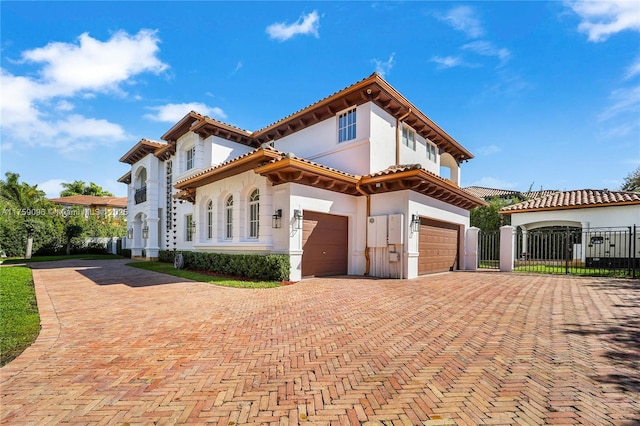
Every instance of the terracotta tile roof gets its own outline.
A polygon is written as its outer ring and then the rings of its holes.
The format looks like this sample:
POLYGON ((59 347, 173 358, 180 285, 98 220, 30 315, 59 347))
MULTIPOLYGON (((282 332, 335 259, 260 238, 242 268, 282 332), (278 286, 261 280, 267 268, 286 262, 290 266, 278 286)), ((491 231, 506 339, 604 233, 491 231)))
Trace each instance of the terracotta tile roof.
POLYGON ((162 142, 159 142, 143 138, 135 145, 125 154, 118 161, 126 163, 133 164, 143 158, 150 153, 154 153, 158 150, 166 146, 166 143, 162 142))
POLYGON ((530 211, 559 210, 575 208, 598 207, 635 204, 640 205, 640 193, 619 191, 584 189, 582 190, 576 190, 556 192, 551 194, 502 208, 500 213, 508 213, 530 211))
POLYGON ((66 197, 52 198, 48 200, 56 204, 67 205, 78 205, 90 207, 91 206, 105 206, 119 208, 127 208, 127 197, 104 197, 88 195, 75 195, 66 197))
POLYGON ((496 197, 503 198, 509 198, 516 197, 524 200, 528 200, 552 194, 558 192, 557 190, 545 190, 522 192, 515 190, 501 189, 476 186, 471 186, 463 189, 467 192, 479 198, 488 199, 496 197))

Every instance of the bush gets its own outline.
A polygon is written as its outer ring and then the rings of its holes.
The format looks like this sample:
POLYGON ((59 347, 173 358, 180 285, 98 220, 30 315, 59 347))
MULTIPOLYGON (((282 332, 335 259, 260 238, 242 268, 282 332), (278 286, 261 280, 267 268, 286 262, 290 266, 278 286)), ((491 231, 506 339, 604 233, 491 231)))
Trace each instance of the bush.
MULTIPOLYGON (((189 269, 200 270, 221 274, 260 280, 275 281, 289 280, 289 272, 290 266, 289 257, 286 255, 268 254, 270 255, 256 254, 234 254, 182 251, 185 268, 189 269)), ((161 250, 159 253, 159 261, 173 263, 175 252, 168 250, 161 250)))

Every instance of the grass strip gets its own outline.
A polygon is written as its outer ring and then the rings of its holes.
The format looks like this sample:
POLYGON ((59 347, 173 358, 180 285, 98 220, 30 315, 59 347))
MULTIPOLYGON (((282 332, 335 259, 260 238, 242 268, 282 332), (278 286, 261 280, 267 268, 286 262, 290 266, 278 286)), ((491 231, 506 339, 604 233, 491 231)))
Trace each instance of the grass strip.
POLYGON ((281 282, 269 281, 255 281, 236 279, 226 277, 214 276, 183 269, 176 269, 173 264, 161 262, 133 262, 126 265, 138 268, 157 272, 191 280, 229 287, 240 288, 271 288, 280 286, 281 282))
POLYGON ((30 267, 0 267, 0 319, 0 365, 5 365, 15 358, 34 342, 40 330, 40 321, 35 294, 32 275, 30 267))
POLYGON ((116 255, 108 254, 77 254, 75 255, 62 255, 40 256, 35 256, 30 259, 20 258, 15 257, 6 259, 1 263, 5 265, 52 261, 55 261, 71 259, 94 260, 106 260, 121 259, 122 257, 116 255))

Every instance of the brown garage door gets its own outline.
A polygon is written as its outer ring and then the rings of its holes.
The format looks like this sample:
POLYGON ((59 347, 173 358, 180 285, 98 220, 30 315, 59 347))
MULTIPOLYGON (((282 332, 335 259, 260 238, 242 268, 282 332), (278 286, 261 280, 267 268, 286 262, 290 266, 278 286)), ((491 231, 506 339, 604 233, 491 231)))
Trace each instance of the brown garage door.
POLYGON ((458 268, 459 236, 459 225, 446 223, 423 218, 421 218, 421 224, 419 236, 419 251, 418 274, 424 274, 454 270, 458 268))
POLYGON ((348 235, 348 217, 304 211, 303 238, 302 277, 319 276, 342 275, 347 274, 347 265, 348 253, 347 249, 348 235))

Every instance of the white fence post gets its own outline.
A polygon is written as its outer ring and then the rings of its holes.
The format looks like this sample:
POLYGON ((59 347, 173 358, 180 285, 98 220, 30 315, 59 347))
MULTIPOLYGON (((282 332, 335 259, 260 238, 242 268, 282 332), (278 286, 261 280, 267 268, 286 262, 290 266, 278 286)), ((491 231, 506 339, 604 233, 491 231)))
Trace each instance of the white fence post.
POLYGON ((479 228, 475 227, 471 227, 467 229, 465 237, 465 270, 470 271, 476 271, 478 267, 478 242, 479 228))
POLYGON ((515 238, 514 227, 508 225, 500 227, 500 272, 512 272, 514 263, 514 256, 515 238))

